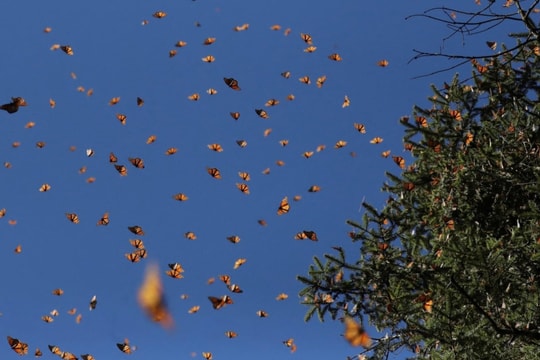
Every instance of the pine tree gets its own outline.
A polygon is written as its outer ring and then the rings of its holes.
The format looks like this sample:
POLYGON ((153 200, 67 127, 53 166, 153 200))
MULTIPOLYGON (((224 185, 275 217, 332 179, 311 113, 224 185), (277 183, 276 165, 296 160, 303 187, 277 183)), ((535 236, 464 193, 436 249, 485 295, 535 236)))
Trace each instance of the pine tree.
POLYGON ((365 214, 360 222, 348 221, 356 229, 350 236, 360 249, 359 259, 340 248, 320 259, 315 257, 307 276, 297 277, 306 286, 300 294, 308 308, 306 322, 316 313, 322 321, 329 315, 333 320, 351 316, 370 323, 387 336, 377 338, 374 333, 372 345, 364 352, 369 359, 382 359, 401 349, 408 349, 415 359, 540 359, 540 131, 540 44, 536 41, 483 62, 472 60, 473 77, 465 81, 457 76, 441 89, 432 86, 431 108, 414 107, 412 117, 402 117, 401 122, 405 129, 404 143, 411 156, 407 159, 394 159, 397 163, 408 162, 400 174, 387 173, 388 180, 382 188, 389 195, 385 205, 381 210, 364 202, 365 214))

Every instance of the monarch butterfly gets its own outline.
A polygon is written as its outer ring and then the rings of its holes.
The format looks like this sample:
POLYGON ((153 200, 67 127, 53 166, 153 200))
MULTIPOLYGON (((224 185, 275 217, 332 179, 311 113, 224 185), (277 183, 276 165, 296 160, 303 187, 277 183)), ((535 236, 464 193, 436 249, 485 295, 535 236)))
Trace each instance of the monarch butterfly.
POLYGON ((135 226, 128 226, 128 230, 134 234, 142 236, 143 235, 145 235, 145 233, 141 227, 137 225, 133 225, 135 226))
POLYGON ((216 38, 214 37, 209 37, 204 40, 203 45, 209 45, 213 44, 216 40, 216 38))
POLYGON ((353 346, 358 346, 369 347, 371 343, 371 339, 369 336, 359 324, 348 316, 344 318, 345 327, 344 338, 353 346))
POLYGON ((264 119, 268 119, 269 117, 268 113, 263 109, 255 109, 255 111, 259 117, 263 118, 264 119))
POLYGON ((215 168, 207 168, 207 171, 210 176, 216 179, 220 179, 222 178, 220 173, 219 169, 215 168))
POLYGON ((329 59, 335 61, 342 61, 342 57, 337 53, 333 53, 328 56, 329 59))
POLYGON ((314 231, 304 230, 303 231, 296 234, 294 238, 297 240, 301 240, 308 239, 314 241, 318 241, 318 239, 317 235, 314 231))
POLYGON ((349 107, 350 105, 350 100, 346 94, 344 97, 344 100, 342 104, 342 108, 349 107))
POLYGON ((317 47, 312 45, 304 49, 304 52, 308 53, 312 53, 316 51, 317 47))
MULTIPOLYGON (((180 266, 178 263, 177 265, 179 265, 178 268, 171 268, 171 269, 166 271, 165 273, 170 277, 174 278, 179 279, 183 278, 182 272, 184 271, 180 266)), ((170 265, 174 265, 176 264, 169 264, 170 267, 170 265)))
POLYGON ((196 240, 197 238, 195 234, 196 233, 189 231, 191 232, 186 232, 184 235, 184 237, 190 240, 196 240))
POLYGON ((65 215, 70 222, 77 224, 79 223, 79 219, 77 215, 78 214, 72 213, 65 213, 65 215))
POLYGON ((334 148, 338 149, 341 148, 345 147, 347 144, 347 142, 343 140, 339 140, 339 142, 338 140, 334 146, 334 148))
POLYGON ((320 191, 320 187, 316 185, 312 185, 308 190, 308 192, 318 192, 320 191))
POLYGON ((115 168, 121 176, 127 176, 127 168, 123 165, 119 165, 115 164, 114 166, 115 168))
POLYGON ((179 41, 174 45, 177 47, 183 47, 187 45, 187 42, 183 41, 179 40, 181 41, 179 41))
POLYGON ((293 201, 300 201, 302 197, 300 195, 296 195, 293 197, 293 201))
POLYGON ((56 355, 60 355, 62 353, 59 347, 54 345, 48 345, 48 347, 51 353, 55 354, 56 355))
POLYGON ((283 77, 287 79, 290 78, 291 74, 291 72, 289 71, 284 71, 286 72, 282 72, 281 75, 283 77))
POLYGON ((206 91, 209 95, 213 95, 217 94, 217 90, 213 89, 214 88, 210 88, 206 91))
POLYGON ((168 310, 165 300, 161 280, 157 266, 154 265, 147 267, 145 276, 142 284, 138 292, 138 300, 139 304, 142 308, 153 321, 160 323, 163 327, 170 328, 174 325, 172 317, 168 310))
POLYGON ((288 295, 284 293, 281 293, 277 295, 276 298, 277 301, 282 301, 287 299, 288 297, 288 295))
POLYGON ((34 353, 35 357, 41 357, 43 355, 41 350, 38 348, 37 347, 34 353))
POLYGON ((303 153, 302 156, 304 156, 306 159, 311 157, 314 153, 313 151, 307 151, 303 153))
POLYGON ((212 277, 207 280, 207 284, 210 285, 214 283, 215 283, 215 279, 216 278, 212 277))
POLYGON ((171 58, 177 55, 177 50, 173 49, 171 50, 169 50, 169 57, 171 58))
POLYGON ((211 296, 208 296, 208 298, 212 304, 213 308, 217 310, 218 310, 226 305, 231 304, 233 304, 233 300, 227 295, 225 295, 220 298, 215 297, 211 296))
POLYGON ((322 144, 322 145, 317 146, 316 150, 317 152, 321 152, 321 151, 325 150, 326 146, 327 145, 322 144))
POLYGON ((115 105, 120 101, 120 97, 114 97, 109 101, 109 105, 115 105))
POLYGON ((28 128, 33 128, 35 126, 35 122, 29 121, 25 126, 25 128, 30 129, 28 128))
POLYGON ((390 155, 391 151, 389 150, 382 152, 381 155, 382 157, 386 158, 390 155))
POLYGON ((282 147, 284 147, 288 145, 289 141, 290 140, 284 139, 282 140, 279 141, 279 142, 282 147))
POLYGON ((270 174, 270 168, 267 168, 263 170, 262 173, 262 174, 266 175, 270 174))
POLYGON ((18 244, 14 250, 15 253, 18 254, 22 252, 22 247, 19 243, 19 246, 18 244))
POLYGON ((308 34, 301 33, 300 35, 303 41, 309 45, 312 45, 312 37, 308 34))
POLYGON ((209 55, 207 56, 202 58, 201 60, 205 62, 210 63, 215 61, 215 57, 211 55, 209 55))
POLYGON ((124 114, 116 114, 117 119, 119 120, 122 125, 125 125, 127 120, 127 116, 124 114))
POLYGON ((232 285, 228 285, 229 290, 234 293, 243 293, 243 291, 239 286, 235 284, 230 284, 232 285))
POLYGON ((230 276, 228 275, 220 275, 219 278, 222 282, 226 284, 227 286, 230 285, 230 276))
POLYGON ((211 150, 218 152, 222 152, 223 150, 223 149, 220 144, 214 143, 215 144, 210 144, 206 146, 211 150))
POLYGON ((457 110, 449 110, 449 115, 457 121, 461 121, 462 119, 461 113, 457 110))
POLYGON ((134 166, 137 168, 143 168, 145 167, 144 162, 142 158, 137 157, 135 158, 128 158, 128 159, 132 164, 134 166))
POLYGON ((353 125, 356 130, 363 134, 367 133, 366 132, 366 130, 365 125, 358 123, 354 123, 353 125))
POLYGON ((52 293, 54 295, 59 296, 63 295, 64 291, 60 288, 57 288, 53 290, 52 293))
POLYGON ((46 33, 50 33, 52 30, 52 28, 50 27, 45 27, 43 31, 46 33))
POLYGON ((173 147, 171 147, 166 150, 165 154, 169 156, 175 154, 178 150, 177 148, 173 147))
POLYGON ((81 357, 83 360, 95 360, 95 359, 92 355, 88 354, 82 354, 81 357))
POLYGON ((213 359, 212 353, 208 352, 202 352, 202 356, 207 360, 212 360, 212 357, 213 359))
POLYGON ((263 135, 265 137, 267 137, 272 131, 272 129, 270 128, 268 128, 264 130, 263 135))
POLYGON ((393 160, 401 169, 405 169, 405 159, 403 157, 399 156, 392 156, 393 160))
POLYGON ((157 136, 155 135, 151 135, 147 138, 146 143, 147 144, 151 144, 155 142, 157 138, 157 136))
POLYGON ((173 199, 179 201, 184 201, 188 200, 188 198, 185 194, 181 193, 176 193, 178 194, 173 195, 173 199))
POLYGON ((196 305, 196 306, 191 307, 188 311, 189 314, 193 314, 199 311, 200 307, 201 306, 196 305))
POLYGON ((273 25, 269 28, 274 31, 279 31, 281 28, 281 26, 277 24, 273 25))
POLYGON ((42 141, 38 141, 37 143, 36 141, 36 147, 41 148, 45 147, 46 143, 42 141))
POLYGON ((85 92, 85 88, 82 86, 78 86, 77 89, 78 92, 85 92))
POLYGON ((249 195, 250 193, 249 186, 247 184, 243 183, 236 183, 236 187, 244 194, 249 195))
POLYGON ((322 87, 324 84, 327 78, 324 74, 323 76, 318 77, 316 83, 316 84, 318 88, 322 88, 322 87))
POLYGON ((240 113, 238 112, 230 112, 231 117, 235 120, 238 120, 240 116, 240 113))
POLYGON ((137 251, 130 253, 126 253, 125 256, 128 260, 134 263, 139 261, 146 256, 146 250, 144 249, 139 249, 142 251, 137 250, 137 251))
POLYGON ((86 149, 86 153, 87 157, 90 157, 94 155, 94 153, 93 149, 86 149))
POLYGON ((53 309, 50 313, 51 316, 59 316, 59 312, 55 309, 53 309))
POLYGON ((91 299, 89 303, 89 310, 91 311, 95 309, 97 305, 97 297, 95 294, 91 299))
POLYGON ((158 11, 156 12, 152 15, 152 16, 156 18, 160 19, 168 15, 163 11, 158 11))
POLYGON ((276 163, 277 166, 284 166, 285 164, 285 162, 281 160, 277 160, 276 163))
POLYGON ((269 99, 265 104, 265 106, 269 107, 270 106, 275 106, 279 104, 279 100, 272 98, 273 99, 269 99))
POLYGON ((52 317, 48 315, 45 315, 40 318, 44 321, 44 322, 49 323, 54 321, 53 317, 52 317))
POLYGON ((200 97, 198 93, 194 93, 188 96, 189 101, 190 100, 194 101, 198 101, 200 97))
POLYGON ((421 116, 415 116, 415 121, 419 126, 423 127, 427 127, 428 125, 427 119, 425 117, 421 116))
POLYGON ((51 51, 55 51, 59 49, 60 49, 60 45, 58 44, 53 44, 50 48, 51 51))
POLYGON ((77 309, 76 308, 71 308, 73 309, 70 309, 66 312, 70 315, 74 315, 75 314, 77 309))
POLYGON ((55 99, 54 101, 51 97, 49 100, 49 104, 51 108, 54 108, 56 104, 55 99))
POLYGON ((144 105, 144 100, 142 98, 138 97, 137 96, 136 101, 137 107, 138 105, 140 107, 144 105))
POLYGON ((297 349, 296 345, 293 338, 290 338, 284 341, 283 342, 284 345, 291 349, 291 353, 294 353, 297 349))
POLYGON ((46 184, 42 184, 39 189, 40 192, 46 192, 50 190, 51 188, 51 186, 49 184, 45 183, 46 184))
POLYGON ((261 317, 262 318, 268 317, 269 316, 268 313, 263 310, 260 310, 256 312, 257 316, 261 317))
POLYGON ((116 345, 118 349, 124 353, 129 354, 131 354, 132 350, 132 349, 129 344, 129 340, 127 339, 125 339, 123 343, 117 343, 116 345))
POLYGON ((295 99, 295 98, 294 94, 290 94, 288 95, 287 96, 287 100, 291 101, 295 99))
POLYGON ((14 148, 18 148, 21 144, 20 142, 16 141, 12 143, 12 147, 14 148))
POLYGON ((144 249, 144 244, 142 240, 140 239, 130 239, 130 245, 137 249, 144 249))
POLYGON ((247 145, 247 141, 243 140, 236 140, 236 142, 238 145, 239 146, 242 148, 246 147, 247 145))
POLYGON ((87 169, 87 168, 88 167, 84 166, 80 168, 78 172, 80 173, 78 174, 82 174, 86 173, 87 169))
POLYGON ((465 145, 469 145, 474 139, 474 135, 472 133, 468 132, 465 137, 465 145))
POLYGON ((3 209, 0 209, 0 218, 4 217, 6 214, 7 210, 5 208, 1 208, 3 209))
POLYGON ((227 86, 234 90, 241 90, 241 89, 237 80, 233 78, 228 78, 224 77, 223 79, 227 86))
POLYGON ((238 176, 243 180, 245 181, 249 181, 250 180, 250 176, 249 173, 245 172, 238 172, 238 176))
POLYGON ((225 334, 228 338, 234 338, 238 336, 236 332, 232 331, 228 330, 230 331, 226 331, 225 334))
POLYGON ((74 55, 74 53, 72 47, 69 45, 62 45, 64 46, 60 46, 60 49, 66 53, 66 54, 70 56, 74 55))
POLYGON ((100 220, 98 220, 96 225, 99 226, 105 226, 109 224, 109 215, 107 211, 106 213, 104 213, 100 220))
POLYGON ((290 205, 289 205, 287 196, 285 197, 284 197, 280 203, 279 208, 278 206, 277 214, 280 215, 288 213, 290 209, 290 205))
POLYGON ((377 64, 378 66, 383 67, 387 67, 389 64, 390 63, 386 60, 384 59, 377 62, 377 64))
POLYGON ((87 183, 91 183, 95 182, 96 178, 95 180, 95 177, 90 177, 87 179, 86 180, 87 183))
POLYGON ((259 225, 263 226, 267 226, 267 223, 264 219, 260 219, 257 221, 259 225))
POLYGON ((87 96, 89 96, 93 95, 94 90, 92 88, 87 91, 87 96))
POLYGON ((109 162, 111 163, 115 163, 119 160, 118 159, 114 153, 112 152, 110 152, 109 157, 109 162))
POLYGON ((309 76, 304 76, 300 78, 299 77, 299 81, 305 84, 311 84, 311 80, 310 80, 309 76))
POLYGON ((249 28, 249 24, 245 23, 245 24, 239 26, 235 26, 233 29, 233 30, 238 32, 241 31, 247 30, 249 28))
POLYGON ((371 140, 370 141, 371 144, 378 144, 384 141, 383 140, 381 137, 376 137, 371 140))
POLYGON ((235 244, 239 242, 240 242, 240 237, 236 235, 232 235, 234 236, 228 236, 226 239, 232 243, 235 244))
POLYGON ((246 263, 247 259, 245 258, 240 258, 236 260, 234 264, 233 269, 237 269, 241 266, 246 263))

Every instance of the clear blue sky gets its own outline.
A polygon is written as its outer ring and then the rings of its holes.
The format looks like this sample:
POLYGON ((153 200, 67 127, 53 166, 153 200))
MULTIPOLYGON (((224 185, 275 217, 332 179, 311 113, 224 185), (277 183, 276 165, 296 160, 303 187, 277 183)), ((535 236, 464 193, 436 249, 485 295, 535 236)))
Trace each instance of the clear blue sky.
MULTIPOLYGON (((362 199, 381 207, 386 197, 380 191, 385 171, 400 172, 390 158, 384 160, 379 153, 391 149, 393 154, 403 155, 399 118, 410 113, 414 104, 426 105, 430 84, 452 79, 450 73, 415 80, 411 78, 447 66, 446 59, 428 59, 407 64, 415 48, 438 50, 447 31, 439 24, 420 19, 405 20, 406 16, 434 6, 433 1, 283 1, 262 2, 233 0, 161 1, 47 1, 28 0, 3 3, 0 101, 8 102, 12 96, 23 96, 29 104, 14 114, 0 113, 0 163, 11 162, 11 169, 0 167, 0 207, 8 210, 0 222, 0 268, 4 284, 0 296, 0 333, 30 343, 30 357, 38 346, 49 359, 48 343, 78 355, 88 353, 101 360, 124 357, 114 345, 127 337, 136 348, 133 358, 200 358, 202 352, 212 352, 215 359, 342 359, 357 353, 342 337, 343 325, 337 321, 303 323, 306 307, 300 304, 298 274, 306 274, 313 257, 330 252, 332 246, 343 246, 352 257, 357 253, 348 236, 347 219, 360 219, 362 199), (148 263, 158 263, 176 328, 168 332, 149 320, 137 305, 136 293, 148 263), (134 235, 126 229, 133 224, 143 226, 148 257, 135 265, 124 259, 134 235), (237 191, 238 170, 251 173, 250 196, 237 191), (216 311, 206 297, 230 294, 235 303, 216 311), (185 270, 183 280, 164 277, 167 263, 179 262, 185 270), (217 277, 227 273, 245 292, 233 295, 217 277), (111 150, 128 169, 128 175, 122 178, 107 159, 111 150), (297 241, 292 238, 301 230, 316 230, 319 242, 297 241), (290 213, 277 217, 277 207, 285 195, 292 201, 290 213), (307 54, 300 33, 310 33, 317 50, 307 54), (223 77, 237 78, 242 91, 234 91, 225 86, 223 77), (72 46, 74 55, 49 50, 53 44, 72 46), (138 170, 128 162, 128 157, 142 157, 147 167, 138 170), (323 144, 327 149, 306 160, 301 154, 323 144), (167 55, 179 39, 188 42, 172 59, 167 55), (293 337, 299 349, 293 355, 281 342, 293 337), (51 324, 40 319, 55 308, 61 313, 51 324), (110 224, 104 228, 95 225, 105 211, 110 213, 110 224), (208 176, 207 167, 218 167, 223 177, 220 181, 208 176), (66 310, 76 307, 83 319, 78 326, 66 310), (72 225, 64 215, 77 212, 81 223, 72 225), (256 108, 265 108, 270 116, 266 121, 255 115, 256 108), (353 128, 353 122, 365 124, 368 134, 362 135, 353 128), (182 191, 190 198, 184 202, 173 201, 172 196, 182 191), (90 313, 87 303, 97 294, 97 308, 90 313), (224 152, 209 151, 207 144, 220 143, 224 152), (245 265, 233 271, 234 260, 247 257, 245 265), (263 106, 270 97, 281 101, 275 108, 263 106), (307 75, 313 80, 311 86, 300 83, 297 78, 307 75), (249 30, 235 33, 232 28, 248 22, 249 30), (338 52, 344 61, 332 62, 326 56, 338 52), (323 74, 328 78, 319 90, 314 82, 323 74), (180 149, 174 156, 163 155, 169 146, 180 149), (94 90, 92 97, 76 90, 78 86, 94 90), (224 337, 227 329, 239 333, 235 340, 224 337), (333 149, 337 140, 347 140, 346 148, 333 149), (234 245, 225 238, 237 234, 242 240, 234 245), (151 15, 162 9, 168 16, 158 20, 151 15), (260 308, 270 313, 268 319, 255 316, 260 308), (283 291, 290 297, 279 303, 274 298, 283 291), (118 113, 128 115, 124 126, 115 118, 118 113), (385 139, 381 145, 369 144, 376 135, 385 139), (306 191, 312 184, 322 187, 318 194, 306 191), (207 54, 217 58, 212 64, 200 60, 207 54), (188 230, 198 237, 193 242, 183 237, 188 230), (208 36, 217 38, 213 45, 201 45, 208 36), (37 190, 45 182, 52 189, 44 194, 37 190), (50 292, 59 287, 66 293, 58 298, 50 292), (152 133, 158 137, 153 145, 144 143, 152 133), (390 62, 386 69, 375 65, 384 58, 390 62), (201 94, 197 103, 186 98, 193 93, 201 94), (351 101, 350 107, 341 108, 345 94, 351 101), (186 312, 195 305, 202 307, 196 315, 186 312), (244 149, 235 144, 239 138, 249 142, 244 149), (122 98, 115 107, 108 104, 112 97, 122 98), (242 113, 237 122, 228 114, 235 111, 242 113), (282 26, 281 32, 269 30, 274 23, 282 26), (136 106, 136 97, 144 98, 144 107, 136 106), (205 92, 211 87, 219 92, 212 97, 205 92), (87 148, 94 149, 94 157, 86 157, 87 148), (45 148, 36 148, 36 141, 45 141, 45 148), (301 202, 292 202, 293 195, 302 195, 301 202), (20 243, 23 253, 15 254, 13 250, 20 243), (258 219, 267 220, 268 227, 259 226, 258 219), (282 139, 289 139, 288 147, 279 146, 282 139), (210 277, 217 278, 213 286, 206 283, 210 277), (289 80, 279 74, 290 70, 289 80), (266 138, 262 132, 271 127, 272 131, 266 138), (84 181, 92 175, 95 184, 84 181), (24 128, 32 120, 36 127, 24 128), (284 99, 292 92, 294 101, 284 99), (86 174, 77 171, 86 165, 86 174)), ((18 358, 5 342, 0 348, 0 359, 18 358)), ((374 337, 385 335, 368 328, 374 337)))

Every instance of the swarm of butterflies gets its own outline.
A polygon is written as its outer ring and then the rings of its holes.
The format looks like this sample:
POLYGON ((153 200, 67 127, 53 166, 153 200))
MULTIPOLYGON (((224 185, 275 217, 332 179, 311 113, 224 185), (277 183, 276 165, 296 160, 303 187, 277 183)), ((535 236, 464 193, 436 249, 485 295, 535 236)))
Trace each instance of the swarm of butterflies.
MULTIPOLYGON (((184 279, 184 270, 182 264, 175 262, 168 264, 165 270, 152 263, 147 266, 145 275, 141 282, 137 294, 137 300, 143 313, 152 321, 169 330, 175 328, 175 320, 170 311, 166 300, 162 277, 166 276, 175 279, 184 279)), ((142 238, 145 234, 143 227, 137 224, 126 224, 126 229, 138 238, 130 239, 126 249, 124 262, 139 263, 149 256, 142 238)), ((220 275, 219 280, 224 283, 230 293, 223 295, 208 295, 208 305, 217 311, 234 305, 234 298, 243 293, 242 286, 232 282, 231 275, 220 275)), ((346 316, 343 320, 345 326, 343 336, 351 345, 369 348, 372 340, 360 324, 346 316)), ((109 165, 121 176, 127 176, 132 169, 145 169, 145 160, 141 157, 128 157, 124 163, 112 152, 108 156, 109 165)), ((11 117, 33 103, 24 100, 23 94, 14 94, 11 100, 0 106, 11 117)), ((290 199, 286 196, 276 199, 274 211, 277 216, 287 216, 294 204, 302 199, 301 195, 296 195, 290 199)), ((310 85, 313 81, 318 88, 322 88, 327 80, 325 75, 313 79, 305 75, 299 76, 294 81, 292 73, 286 70, 276 75, 288 80, 310 85)), ((294 34, 291 29, 285 29, 283 35, 297 38, 292 41, 299 41, 305 45, 304 53, 316 53, 315 40, 307 33, 294 34)), ((30 348, 23 338, 7 336, 7 343, 16 354, 25 355, 29 353, 30 348)), ((271 97, 262 107, 253 106, 253 112, 262 119, 270 119, 271 108, 280 104, 280 100, 271 97)), ((236 187, 243 195, 249 196, 251 175, 247 172, 239 171, 236 187)), ((225 74, 222 79, 225 89, 220 91, 242 91, 241 79, 225 74)), ((59 345, 49 344, 48 349, 50 353, 66 360, 78 359, 78 356, 63 349, 59 345)), ((299 229, 293 238, 299 241, 307 240, 315 242, 319 240, 317 233, 312 229, 299 229)), ((76 56, 76 46, 69 44, 53 44, 49 49, 70 56, 76 56)), ((116 343, 117 350, 125 354, 132 354, 138 348, 130 343, 128 338, 116 343)), ((180 39, 168 53, 169 58, 175 57, 181 49, 189 44, 185 41, 180 39)), ((297 155, 307 159, 326 149, 326 145, 319 145, 314 151, 308 150, 297 155)), ((218 180, 223 178, 220 169, 216 167, 206 167, 207 175, 218 180)), ((79 214, 73 212, 64 212, 65 219, 74 224, 80 224, 79 214)), ((159 10, 151 14, 153 21, 167 21, 167 12, 159 10)), ((366 125, 356 122, 351 124, 351 131, 366 135, 366 125)), ((294 353, 298 348, 293 338, 283 339, 283 345, 294 353)), ((181 192, 170 194, 173 201, 184 202, 189 200, 189 196, 181 192)), ((96 226, 107 226, 110 222, 109 213, 105 212, 96 222, 96 226)), ((218 37, 208 37, 201 40, 201 45, 212 49, 211 45, 220 40, 218 37)), ((89 310, 99 312, 98 299, 95 294, 88 302, 89 310)), ((326 54, 328 61, 335 62, 346 61, 338 52, 326 54)), ((53 322, 59 311, 54 310, 49 314, 43 315, 42 320, 47 323, 53 322)), ((402 169, 406 168, 405 159, 400 156, 392 156, 393 162, 402 169)), ((117 112, 116 119, 122 126, 128 124, 128 115, 117 112)), ((210 64, 217 61, 215 56, 209 50, 207 55, 199 60, 210 64)), ((218 143, 207 144, 208 151, 223 152, 223 146, 218 143)), ((45 183, 35 190, 42 192, 54 191, 53 185, 45 183)), ((247 258, 238 258, 233 265, 233 269, 238 269, 247 262, 247 258)), ((347 141, 338 139, 332 148, 339 149, 347 147, 347 141)), ((163 156, 174 156, 179 148, 170 147, 164 151, 163 156)), ((352 100, 344 93, 341 108, 348 108, 352 100)), ((249 30, 249 24, 234 26, 232 30, 238 32, 249 30)), ((238 235, 232 234, 226 239, 235 245, 241 240, 238 235)), ((200 100, 202 94, 192 93, 186 99, 196 102, 200 100)), ((183 236, 189 240, 197 240, 197 235, 189 230, 183 236)), ((383 142, 383 138, 376 136, 368 141, 375 146, 383 142)), ((239 336, 234 330, 227 330, 224 335, 231 339, 239 336)), ((114 97, 109 100, 108 106, 114 106, 121 101, 121 97, 114 97)), ((313 185, 306 191, 313 193, 321 192, 321 186, 313 185)), ((237 121, 241 116, 240 112, 231 112, 226 115, 237 121)), ((141 97, 132 100, 140 107, 145 106, 145 100, 141 97)), ((145 144, 153 144, 157 139, 157 135, 149 135, 145 144)), ((265 310, 261 309, 256 312, 257 316, 264 318, 270 316, 265 310)), ((60 288, 51 290, 53 296, 62 296, 64 291, 60 288)), ((282 293, 276 296, 276 301, 283 301, 288 298, 288 294, 282 293)), ((211 360, 214 355, 210 352, 202 352, 202 357, 207 360, 211 360)), ((217 89, 210 88, 205 92, 213 97, 219 93, 217 89)), ((247 147, 247 141, 240 139, 235 142, 241 148, 247 147)), ((388 60, 380 60, 376 65, 386 68, 389 64, 388 60)), ((76 89, 92 97, 93 90, 81 88, 76 89)), ((200 304, 188 309, 192 315, 200 310, 200 304)), ((95 153, 94 149, 88 148, 85 153, 87 157, 93 157, 95 153)), ((91 354, 83 354, 79 357, 84 360, 95 359, 91 354)), ((272 25, 269 31, 282 31, 281 25, 272 25)), ((280 139, 279 146, 286 147, 289 143, 288 139, 280 139)), ((35 357, 42 357, 42 350, 37 347, 34 352, 35 357)), ((1 208, 0 218, 5 216, 10 209, 1 208)), ((390 157, 390 149, 381 153, 382 158, 390 157)), ((295 101, 295 96, 291 93, 286 97, 286 101, 295 101)), ((18 245, 14 251, 17 255, 23 251, 22 246, 18 245)), ((55 99, 49 99, 50 108, 57 106, 55 99)), ((40 141, 35 145, 41 149, 46 146, 45 142, 40 141)), ((88 177, 86 181, 91 184, 96 181, 96 177, 88 177)), ((31 128, 36 125, 31 120, 24 127, 31 128)), ((51 27, 45 27, 44 32, 48 34, 53 31, 51 27)), ((264 219, 260 219, 258 223, 262 226, 268 225, 264 219)), ((263 134, 266 138, 273 130, 269 128, 263 134)), ((83 316, 79 313, 76 318, 77 323, 81 322, 83 316)), ((150 25, 150 20, 143 20, 141 26, 150 25)), ((13 165, 6 161, 3 166, 8 169, 13 165)), ((83 174, 87 171, 84 165, 78 172, 83 174)), ((284 161, 277 161, 276 166, 284 166, 284 161)), ((15 141, 12 145, 15 149, 21 144, 15 141)), ((268 167, 262 173, 266 175, 271 172, 268 167)), ((76 309, 71 309, 70 314, 77 314, 76 309)), ((10 224, 14 225, 16 221, 10 219, 10 224)), ((70 151, 77 151, 73 146, 70 151)))

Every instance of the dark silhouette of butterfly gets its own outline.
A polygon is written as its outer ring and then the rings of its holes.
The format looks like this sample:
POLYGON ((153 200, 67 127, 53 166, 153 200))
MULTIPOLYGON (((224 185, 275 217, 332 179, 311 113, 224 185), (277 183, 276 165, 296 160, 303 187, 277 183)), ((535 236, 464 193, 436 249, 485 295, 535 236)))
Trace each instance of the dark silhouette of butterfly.
POLYGON ((236 90, 241 90, 239 86, 238 81, 233 78, 224 78, 224 81, 231 89, 236 90))
POLYGON ((27 104, 25 100, 21 97, 12 97, 12 102, 7 104, 0 105, 0 109, 4 110, 11 114, 17 112, 20 106, 27 106, 27 104))

